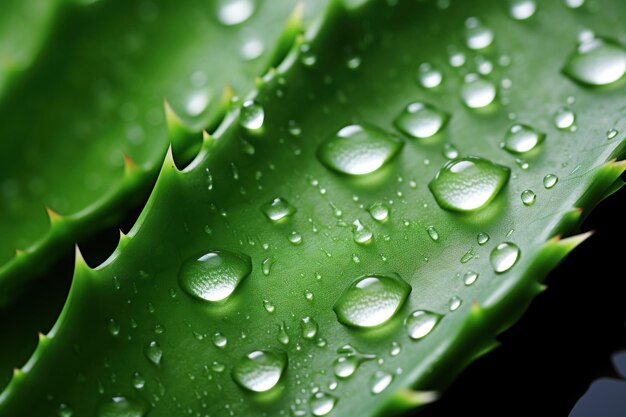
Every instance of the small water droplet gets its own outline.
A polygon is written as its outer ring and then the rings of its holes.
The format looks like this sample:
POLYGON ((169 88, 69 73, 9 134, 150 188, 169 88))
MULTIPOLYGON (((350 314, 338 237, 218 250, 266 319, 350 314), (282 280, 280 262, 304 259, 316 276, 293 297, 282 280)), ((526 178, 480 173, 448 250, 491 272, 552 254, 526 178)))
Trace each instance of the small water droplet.
POLYGON ((319 327, 316 321, 310 317, 307 316, 302 319, 301 324, 302 337, 309 340, 313 339, 317 335, 319 327))
POLYGON ((240 121, 240 125, 247 129, 252 131, 260 129, 263 125, 265 117, 264 108, 258 103, 254 100, 250 99, 243 102, 241 109, 239 121, 240 121))
POLYGON ((469 271, 465 273, 463 277, 463 281, 466 286, 470 286, 474 284, 477 280, 479 276, 478 272, 473 271, 469 271))
POLYGON ((400 344, 394 341, 395 342, 392 342, 390 350, 390 355, 393 357, 398 356, 401 352, 402 347, 401 346, 400 344))
POLYGON ((492 251, 490 257, 490 262, 493 268, 496 273, 504 273, 512 268, 520 257, 521 252, 518 246, 509 242, 504 242, 497 245, 492 251))
POLYGON ((353 56, 349 58, 348 58, 346 62, 346 65, 349 69, 354 70, 358 69, 360 67, 361 63, 361 58, 357 56, 353 56))
POLYGON ((64 403, 60 403, 57 409, 57 416, 60 417, 73 417, 73 412, 71 408, 66 404, 64 403))
POLYGON ((227 346, 228 341, 226 337, 220 332, 215 332, 212 337, 212 341, 214 345, 215 346, 219 348, 223 348, 227 346))
POLYGON ((97 416, 100 417, 143 417, 147 415, 151 408, 146 404, 121 396, 116 396, 101 403, 98 409, 97 416))
POLYGON ((273 222, 277 222, 282 220, 296 212, 296 208, 291 205, 287 200, 281 197, 277 197, 272 200, 261 207, 261 209, 267 218, 273 222))
POLYGON ((449 303, 449 309, 450 311, 454 311, 458 309, 461 305, 462 304, 462 300, 457 296, 454 296, 450 298, 449 303))
POLYGON ((373 373, 370 379, 371 393, 375 395, 379 394, 385 390, 393 381, 394 377, 393 374, 380 370, 373 373))
POLYGON ((376 171, 396 156, 403 146, 403 142, 396 137, 377 127, 369 125, 355 125, 345 126, 333 136, 325 141, 319 146, 317 154, 321 162, 328 168, 343 174, 354 175, 363 175, 376 171))
POLYGON ((156 365, 160 365, 163 355, 163 351, 159 344, 155 341, 151 341, 148 345, 144 350, 144 355, 145 353, 146 358, 156 365))
POLYGON ((196 299, 212 302, 224 300, 233 293, 241 281, 249 275, 252 269, 250 257, 229 251, 211 251, 199 257, 194 257, 183 263, 179 272, 179 284, 184 291, 196 299))
POLYGON ((429 104, 421 102, 414 102, 407 105, 400 115, 394 121, 395 126, 402 132, 413 138, 429 138, 441 131, 448 121, 450 117, 448 113, 444 112, 429 104))
POLYGON ((211 368, 214 372, 221 373, 225 370, 225 365, 218 361, 213 361, 211 365, 211 368))
POLYGON ((218 3, 217 16, 219 21, 223 24, 229 26, 236 25, 244 22, 250 18, 254 12, 255 8, 255 5, 252 0, 220 0, 218 3))
POLYGON ((544 176, 543 180, 543 184, 546 189, 550 189, 554 187, 558 182, 558 178, 556 175, 552 174, 548 174, 544 176))
POLYGON ((266 299, 264 299, 263 302, 263 306, 265 310, 269 313, 274 313, 275 309, 275 308, 274 304, 270 301, 266 299))
POLYGON ((373 219, 377 221, 382 222, 386 221, 389 217, 389 210, 388 206, 381 202, 375 202, 368 207, 368 211, 373 219))
POLYGON ((293 231, 288 237, 289 241, 293 244, 295 245, 299 245, 302 243, 303 239, 301 235, 297 232, 293 231))
POLYGON ((574 125, 576 120, 576 116, 574 112, 568 108, 562 107, 555 112, 554 119, 555 126, 559 129, 563 130, 572 128, 574 125))
POLYGON ((466 20, 465 25, 466 44, 469 48, 474 50, 483 49, 491 45, 494 39, 494 32, 489 28, 485 26, 475 17, 471 17, 466 20))
POLYGON ((280 324, 278 332, 277 339, 280 343, 284 345, 288 345, 290 341, 290 338, 285 329, 285 324, 280 324))
POLYGON ((367 244, 371 242, 373 236, 372 232, 368 227, 364 225, 358 219, 353 222, 353 239, 355 243, 362 245, 367 244))
POLYGON ((351 377, 356 371, 364 359, 363 359, 356 355, 349 355, 345 356, 341 356, 333 362, 333 368, 335 376, 339 378, 345 379, 351 377))
POLYGON ((338 400, 337 398, 329 394, 320 391, 312 395, 309 401, 310 408, 313 415, 318 417, 328 415, 334 408, 338 400))
POLYGON ((372 327, 380 325, 388 321, 402 306, 406 300, 411 290, 411 286, 398 276, 368 275, 358 279, 346 289, 334 306, 334 310, 340 322, 345 325, 357 327, 372 327))
POLYGON ((461 98, 466 106, 473 109, 483 108, 491 104, 494 100, 497 93, 495 85, 489 81, 482 78, 476 74, 468 74, 465 79, 461 89, 461 98))
POLYGON ((458 149, 454 145, 449 143, 445 143, 443 146, 443 154, 445 158, 450 159, 454 159, 458 157, 459 153, 458 149))
POLYGON ((284 352, 276 350, 258 350, 250 353, 243 357, 234 367, 231 373, 233 380, 242 387, 251 391, 258 392, 264 392, 273 388, 278 383, 287 364, 287 356, 284 352))
POLYGON ((107 328, 112 337, 113 336, 118 336, 120 332, 120 326, 115 319, 111 318, 107 320, 107 328))
POLYGON ((602 86, 610 84, 622 78, 626 72, 626 49, 618 43, 612 40, 604 38, 591 37, 590 39, 585 39, 578 45, 577 50, 570 55, 563 71, 568 76, 575 81, 584 84, 594 86, 602 86))
POLYGON ((418 340, 428 335, 435 327, 441 319, 443 315, 424 310, 416 310, 409 315, 405 321, 405 327, 408 334, 411 339, 418 340))
POLYGON ((525 190, 521 193, 521 199, 524 205, 527 206, 531 206, 535 203, 536 199, 536 195, 532 190, 529 189, 525 190))
POLYGON ((438 87, 442 82, 443 76, 440 70, 434 69, 429 63, 424 63, 419 66, 418 78, 420 85, 424 88, 430 89, 438 87))
POLYGON ((144 388, 146 381, 144 376, 139 372, 134 372, 132 376, 131 381, 133 387, 138 390, 142 390, 144 388))
POLYGON ((533 128, 529 126, 521 124, 515 124, 510 128, 505 136, 504 145, 504 149, 512 153, 517 154, 525 153, 532 150, 542 143, 546 135, 537 131, 533 128))
POLYGON ((483 245, 487 243, 489 241, 490 237, 487 233, 482 232, 477 235, 477 240, 478 244, 482 246, 483 245))
POLYGON ((300 62, 304 65, 308 67, 311 67, 315 65, 317 61, 317 57, 315 55, 312 51, 310 45, 306 43, 303 43, 300 47, 300 62))
POLYGON ((432 224, 431 226, 428 226, 427 229, 426 228, 428 234, 431 239, 431 240, 436 241, 439 239, 439 234, 432 224))
POLYGON ((614 139, 619 133, 617 130, 612 128, 608 130, 606 135, 608 140, 614 139))
POLYGON ((440 207, 448 210, 464 212, 473 211, 483 207, 493 200, 508 181, 510 174, 510 169, 482 158, 470 156, 449 161, 439 170, 435 177, 429 184, 430 189, 440 207))
POLYGON ((269 257, 267 259, 266 257, 262 263, 262 272, 265 276, 269 276, 269 275, 271 272, 271 268, 275 261, 273 258, 269 257))
POLYGON ((583 6, 585 2, 585 0, 564 0, 564 2, 567 7, 575 9, 583 6))
POLYGON ((258 58, 264 53, 265 47, 262 39, 258 37, 249 37, 242 42, 240 49, 240 56, 245 60, 250 61, 258 58))
POLYGON ((534 15, 537 9, 537 4, 535 0, 510 0, 509 9, 510 14, 513 19, 518 20, 524 20, 528 19, 534 15))

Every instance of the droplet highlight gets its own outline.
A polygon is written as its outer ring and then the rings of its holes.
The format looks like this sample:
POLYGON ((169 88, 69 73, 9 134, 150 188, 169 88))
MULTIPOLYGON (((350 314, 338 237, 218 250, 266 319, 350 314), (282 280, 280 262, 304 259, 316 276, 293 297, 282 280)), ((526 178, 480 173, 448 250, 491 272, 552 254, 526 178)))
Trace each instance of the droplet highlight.
POLYGON ((413 138, 419 139, 428 138, 433 136, 441 131, 448 121, 450 117, 449 113, 444 112, 429 104, 422 102, 414 102, 407 105, 400 115, 395 119, 394 123, 397 129, 413 138))
POLYGON ((521 252, 518 246, 510 242, 504 242, 497 245, 492 251, 490 255, 490 262, 493 269, 496 273, 503 273, 511 269, 517 262, 521 254, 521 252))
POLYGON ((411 339, 416 340, 422 339, 430 333, 437 325, 443 316, 439 314, 424 310, 416 310, 409 315, 405 321, 405 327, 408 335, 411 339))
POLYGON ((239 361, 234 367, 231 374, 232 378, 237 384, 246 389, 255 392, 264 392, 269 390, 276 386, 280 379, 287 364, 287 357, 284 352, 276 350, 257 350, 248 354, 239 361))

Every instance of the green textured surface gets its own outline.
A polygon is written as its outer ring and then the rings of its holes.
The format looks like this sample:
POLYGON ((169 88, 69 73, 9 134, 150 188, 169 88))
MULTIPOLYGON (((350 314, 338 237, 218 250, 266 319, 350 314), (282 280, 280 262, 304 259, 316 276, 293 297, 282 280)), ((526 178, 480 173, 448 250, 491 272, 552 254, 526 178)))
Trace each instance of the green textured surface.
POLYGON ((558 0, 541 2, 539 12, 527 22, 513 22, 503 4, 480 0, 454 3, 444 11, 430 3, 402 2, 394 8, 381 1, 347 13, 334 6, 305 56, 291 55, 273 78, 260 87, 256 99, 266 109, 263 130, 252 135, 237 124, 238 112, 229 114, 213 138, 207 138, 198 158, 181 173, 168 156, 152 195, 136 225, 109 260, 93 271, 79 259, 71 293, 61 318, 26 366, 17 373, 0 399, 0 415, 51 415, 64 403, 78 416, 91 415, 112 397, 121 396, 152 406, 148 416, 195 415, 279 415, 293 406, 307 413, 310 394, 318 389, 339 398, 332 416, 370 416, 386 410, 399 411, 422 403, 428 398, 405 388, 427 389, 444 387, 466 364, 495 345, 494 336, 515 321, 542 287, 539 282, 585 235, 562 240, 553 236, 573 231, 582 213, 620 186, 624 163, 606 162, 621 155, 621 135, 608 141, 607 129, 625 130, 623 82, 596 90, 583 87, 560 74, 582 28, 613 38, 625 36, 620 24, 626 16, 626 5, 614 0, 598 0, 591 9, 569 10, 558 0), (437 137, 422 141, 408 139, 399 155, 379 171, 356 179, 329 171, 316 159, 317 146, 339 129, 354 122, 367 122, 394 133, 393 121, 407 103, 424 100, 452 114, 448 124, 437 137), (444 162, 443 144, 454 143, 462 155, 477 155, 512 169, 509 183, 490 205, 477 213, 457 214, 440 209, 426 186, 444 162), (332 309, 341 293, 360 275, 397 273, 413 287, 407 303, 391 321, 378 329, 358 330, 340 325, 332 309), (184 260, 212 250, 233 251, 251 256, 253 270, 226 303, 202 303, 179 289, 178 272, 184 260), (498 102, 480 111, 464 108, 459 97, 462 76, 474 68, 477 53, 463 48, 463 21, 474 14, 495 31, 495 44, 479 54, 495 63, 493 72, 485 77, 497 84, 510 79, 510 88, 500 88, 498 102), (238 358, 257 349, 282 349, 288 354, 288 365, 279 387, 267 395, 250 395, 233 382, 230 373, 238 358), (526 158, 530 167, 522 170, 513 157, 498 146, 515 118, 547 134, 544 144, 526 158), (348 343, 385 361, 365 361, 353 377, 339 382, 335 391, 329 391, 337 349, 348 343), (445 315, 432 332, 418 342, 409 340, 402 321, 417 308, 445 315), (505 240, 521 247, 521 258, 510 271, 495 275, 489 262, 490 250, 505 240), (445 73, 443 85, 428 92, 416 85, 417 68, 421 62, 430 62, 445 73), (297 212, 277 225, 270 222, 259 208, 279 196, 295 205, 297 212), (554 125, 554 112, 568 102, 577 115, 577 132, 560 131, 554 125), (394 374, 394 382, 379 395, 371 395, 371 376, 380 369, 394 374), (373 230, 373 242, 357 246, 350 225, 357 219, 373 230), (365 210, 371 203, 382 201, 391 208, 389 221, 377 224, 365 210), (315 340, 303 339, 299 323, 308 315, 320 325, 315 340), (447 64, 449 47, 466 52, 468 64, 456 70, 447 64), (164 349, 159 367, 148 361, 143 350, 154 340, 164 349), (520 193, 526 189, 533 189, 538 199, 530 208, 522 204, 520 193), (213 333, 222 332, 229 340, 223 350, 212 345, 213 333), (135 371, 145 376, 146 385, 139 391, 130 384, 135 371), (560 182, 550 190, 541 183, 546 174, 557 174, 560 182), (479 273, 478 281, 467 288, 461 276, 470 270, 479 273), (280 324, 285 326, 291 342, 285 347, 278 340, 280 324), (356 55, 362 60, 357 70, 348 68, 345 62, 356 55), (463 300, 459 308, 451 313, 449 303, 454 295, 463 300), (488 233, 492 238, 484 245, 477 244, 477 234, 488 233), (400 355, 390 356, 392 341, 403 346, 400 355), (440 238, 433 242, 426 229, 434 225, 440 238), (111 318, 120 326, 117 336, 108 331, 111 318), (301 245, 289 242, 293 231, 303 236, 301 245), (266 311, 262 300, 269 300, 275 307, 273 314, 266 311), (312 55, 317 59, 312 67, 300 63, 312 55), (269 257, 272 268, 264 275, 262 265, 269 257), (498 65, 503 55, 510 57, 511 65, 498 65), (224 371, 214 371, 214 361, 224 365, 224 371), (294 122, 302 132, 294 136, 294 122))
MULTIPOLYGON (((223 113, 222 97, 225 84, 244 94, 253 89, 255 77, 275 60, 280 34, 294 32, 283 28, 298 3, 294 0, 249 3, 256 5, 252 16, 240 25, 224 26, 218 19, 220 7, 225 1, 186 1, 102 0, 93 4, 65 4, 38 59, 0 103, 0 140, 3 144, 0 179, 0 304, 5 304, 14 292, 34 275, 46 270, 61 253, 67 253, 73 243, 120 218, 120 214, 145 197, 172 137, 168 137, 162 102, 165 98, 192 131, 212 127, 223 113), (61 228, 51 227, 44 206, 66 217, 61 228), (140 168, 131 175, 124 175, 123 154, 128 154, 140 168), (242 52, 252 42, 253 59, 242 52), (24 251, 21 257, 15 255, 17 249, 24 251)), ((16 17, 17 11, 3 15, 2 19, 14 19, 5 24, 0 20, 0 54, 18 45, 26 63, 26 53, 40 43, 44 30, 16 17)), ((7 2, 7 11, 16 3, 31 14, 40 9, 51 15, 53 2, 7 2)), ((313 17, 323 1, 307 0, 304 13, 313 17)))

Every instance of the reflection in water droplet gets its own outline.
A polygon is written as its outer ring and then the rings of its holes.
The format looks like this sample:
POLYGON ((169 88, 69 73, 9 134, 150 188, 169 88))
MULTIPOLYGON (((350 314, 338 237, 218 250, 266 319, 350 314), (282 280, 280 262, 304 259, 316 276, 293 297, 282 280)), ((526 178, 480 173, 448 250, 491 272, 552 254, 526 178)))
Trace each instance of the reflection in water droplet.
POLYGON ((220 332, 215 332, 212 337, 212 341, 214 345, 215 346, 219 348, 223 348, 227 345, 228 341, 226 337, 220 332))
POLYGON ((485 206, 496 196, 508 181, 510 174, 510 169, 482 158, 470 156, 449 161, 439 170, 435 177, 429 184, 430 189, 440 207, 448 210, 464 212, 476 210, 485 206))
POLYGON ((233 293, 241 281, 249 275, 252 269, 250 256, 227 251, 212 251, 201 256, 192 258, 183 263, 180 269, 178 278, 179 284, 184 291, 196 299, 213 302, 224 300, 233 293))
POLYGON ((373 219, 380 222, 383 222, 387 220, 389 216, 389 209, 384 203, 380 202, 376 202, 369 206, 368 211, 373 219))
POLYGON ((64 403, 60 403, 57 409, 57 416, 60 417, 73 417, 73 412, 71 408, 66 404, 64 403))
POLYGON ((570 8, 578 8, 584 5, 585 1, 586 0, 564 0, 566 6, 570 8))
POLYGON ((465 105, 470 108, 474 109, 486 107, 493 102, 496 96, 496 88, 494 84, 480 77, 476 74, 468 74, 465 78, 461 91, 461 97, 465 105))
POLYGON ((248 354, 239 361, 234 367, 231 374, 234 381, 242 387, 255 392, 264 392, 270 390, 278 383, 287 364, 287 357, 284 352, 276 350, 258 350, 248 354))
POLYGON ((354 175, 362 175, 376 171, 396 156, 403 146, 403 142, 396 137, 377 127, 369 125, 355 125, 345 126, 336 134, 322 143, 318 149, 317 155, 321 162, 328 168, 343 174, 354 175))
POLYGON ((200 91, 191 95, 187 100, 185 106, 185 110, 189 116, 195 117, 199 115, 204 112, 207 108, 209 104, 209 94, 205 91, 200 91))
POLYGON ((449 310, 451 311, 455 311, 461 306, 462 302, 462 301, 458 296, 454 296, 450 298, 449 303, 449 310))
POLYGON ((428 234, 431 239, 431 240, 436 241, 439 239, 439 234, 432 224, 431 226, 428 226, 427 229, 426 228, 428 234))
POLYGON ((521 194, 521 199, 524 205, 527 206, 531 206, 535 203, 536 199, 536 195, 532 190, 528 189, 529 190, 524 190, 521 194))
POLYGON ((558 182, 558 178, 556 175, 552 174, 548 174, 544 176, 543 180, 543 184, 546 189, 550 189, 554 187, 558 182))
POLYGON ((150 409, 149 405, 121 396, 116 396, 100 404, 97 414, 98 417, 141 417, 146 416, 150 409))
POLYGON ((574 125, 576 120, 576 116, 574 112, 567 108, 564 107, 557 110, 555 114, 554 119, 555 126, 559 129, 570 129, 574 125))
POLYGON ((421 102, 414 102, 407 105, 400 115, 394 121, 395 126, 402 132, 414 138, 429 138, 441 131, 449 119, 449 114, 442 111, 429 104, 421 102))
POLYGON ((107 321, 107 328, 112 337, 113 336, 118 336, 120 332, 120 326, 116 321, 115 319, 111 318, 107 321))
POLYGON ((302 337, 305 339, 313 339, 317 335, 319 327, 316 321, 310 317, 307 316, 302 319, 301 323, 302 337))
POLYGON ((299 245, 302 243, 303 239, 301 235, 297 232, 295 232, 295 231, 291 233, 288 238, 291 243, 295 245, 299 245))
POLYGON ((372 239, 373 235, 371 231, 368 227, 364 225, 358 219, 353 222, 353 240, 357 243, 362 245, 370 243, 372 239))
POLYGON ((563 71, 568 76, 575 81, 592 86, 601 86, 610 84, 622 78, 626 72, 626 49, 618 43, 609 39, 591 37, 582 41, 578 46, 577 50, 570 55, 563 71))
POLYGON ((263 53, 265 48, 262 39, 257 37, 252 37, 243 41, 240 50, 240 54, 243 59, 250 61, 259 58, 263 53))
POLYGON ((405 321, 405 328, 410 338, 417 340, 427 336, 435 327, 441 319, 442 315, 428 311, 422 310, 416 310, 409 315, 405 321))
POLYGON ((616 137, 619 133, 617 130, 612 128, 607 131, 607 139, 610 140, 616 137))
POLYGON ((273 303, 270 301, 266 299, 264 299, 263 302, 263 306, 265 310, 269 313, 273 313, 275 311, 275 307, 273 303))
POLYGON ((430 89, 437 87, 442 83, 443 77, 442 73, 438 70, 431 67, 431 65, 427 63, 422 63, 419 68, 418 79, 421 86, 425 88, 430 89))
POLYGON ((486 48, 491 45, 494 39, 494 34, 492 30, 486 27, 475 17, 470 17, 465 21, 466 33, 466 43, 469 48, 474 50, 486 48))
POLYGON ((271 201, 263 205, 261 209, 268 219, 277 222, 295 213, 297 209, 291 205, 287 200, 281 197, 276 197, 271 201))
POLYGON ((402 349, 400 344, 394 341, 391 345, 390 354, 393 358, 394 357, 400 354, 402 349))
POLYGON ((310 408, 313 415, 318 417, 327 415, 333 410, 337 402, 337 398, 327 393, 321 392, 317 392, 312 395, 309 401, 310 408))
POLYGON ((242 23, 249 19, 254 12, 255 6, 252 0, 220 0, 218 4, 217 16, 219 21, 223 24, 228 26, 235 25, 242 23))
POLYGON ((490 238, 490 236, 486 233, 485 233, 482 232, 477 235, 477 240, 478 244, 482 246, 488 242, 490 238))
POLYGON ((285 329, 285 325, 281 324, 280 326, 279 324, 279 329, 277 337, 277 339, 280 343, 284 345, 288 345, 290 341, 290 338, 285 329))
POLYGON ((357 327, 372 327, 380 325, 388 321, 403 305, 411 290, 411 286, 398 276, 394 277, 381 275, 372 275, 359 278, 346 289, 334 306, 334 310, 340 322, 345 325, 357 327))
POLYGON ((378 371, 374 372, 370 379, 371 393, 375 395, 379 394, 385 390, 392 382, 394 378, 392 374, 384 371, 378 371))
POLYGON ((148 345, 144 350, 144 353, 147 359, 151 361, 154 365, 160 365, 163 355, 163 350, 156 341, 151 341, 148 345))
POLYGON ((144 388, 146 381, 144 376, 139 372, 134 372, 132 376, 131 381, 133 387, 138 390, 142 390, 144 388))
POLYGON ((347 356, 341 356, 333 362, 333 367, 335 376, 343 379, 348 378, 353 375, 363 361, 360 357, 353 355, 347 356))
POLYGON ((512 268, 520 257, 521 252, 518 246, 509 242, 503 242, 496 246, 492 251, 490 257, 490 262, 493 268, 496 273, 504 273, 512 268))
POLYGON ((459 152, 457 148, 452 144, 446 142, 443 146, 443 155, 448 159, 454 159, 458 157, 459 156, 459 152))
POLYGON ((509 130, 505 136, 504 149, 512 153, 517 154, 528 152, 532 150, 544 141, 545 134, 537 131, 533 128, 529 126, 521 124, 514 124, 509 130))
POLYGON ((535 0, 510 0, 509 11, 512 18, 518 20, 524 20, 528 19, 534 15, 537 9, 537 5, 535 0))
POLYGON ((258 103, 254 100, 250 99, 243 102, 239 118, 240 125, 249 130, 258 130, 263 126, 265 115, 263 107, 258 103))
POLYGON ((463 281, 466 286, 470 286, 474 284, 480 275, 477 272, 473 271, 469 271, 465 273, 463 277, 463 281))

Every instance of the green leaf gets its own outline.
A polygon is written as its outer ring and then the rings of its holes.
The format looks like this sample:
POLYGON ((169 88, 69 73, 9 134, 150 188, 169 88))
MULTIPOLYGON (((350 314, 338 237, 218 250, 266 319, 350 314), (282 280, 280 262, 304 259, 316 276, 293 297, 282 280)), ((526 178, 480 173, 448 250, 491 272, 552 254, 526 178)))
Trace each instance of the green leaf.
POLYGON ((626 4, 612 0, 597 0, 593 9, 571 10, 558 0, 542 2, 536 14, 526 21, 515 21, 504 4, 480 0, 438 8, 434 2, 371 3, 347 12, 333 2, 322 26, 261 83, 259 90, 228 116, 212 138, 207 135, 197 159, 180 172, 169 153, 148 204, 133 229, 106 263, 91 271, 78 255, 73 287, 60 320, 0 398, 0 415, 46 415, 62 407, 80 415, 121 415, 121 410, 132 410, 133 415, 280 415, 284 412, 368 416, 407 409, 429 401, 469 363, 495 346, 495 336, 515 321, 539 291, 545 274, 588 235, 559 238, 575 229, 582 213, 620 186, 625 164, 612 161, 624 155, 622 136, 606 132, 626 128, 622 115, 623 79, 600 88, 585 87, 561 72, 576 45, 580 26, 614 39, 621 35, 619 23, 626 17, 626 4), (396 130, 394 122, 410 102, 423 101, 451 115, 444 127, 431 138, 414 139, 396 130), (520 157, 499 147, 514 123, 522 123, 546 135, 542 143, 520 157), (470 200, 477 208, 464 213, 440 208, 428 185, 443 166, 468 180, 464 187, 439 188, 452 209, 470 200), (421 88, 416 79, 423 62, 441 71, 444 79, 438 88, 421 88), (576 129, 558 129, 554 116, 563 105, 576 112, 576 129), (491 29, 496 38, 484 51, 464 47, 469 32, 471 46, 484 45, 484 27, 491 29), (498 87, 495 102, 480 109, 469 108, 485 102, 485 82, 498 87), (465 65, 450 66, 450 54, 464 53, 465 65), (329 143, 344 156, 328 159, 329 143), (465 156, 475 156, 499 165, 485 165, 465 156), (480 79, 465 75, 480 70, 486 73, 480 79), (389 146, 399 136, 405 146, 389 146), (466 19, 476 15, 485 27, 466 19))

